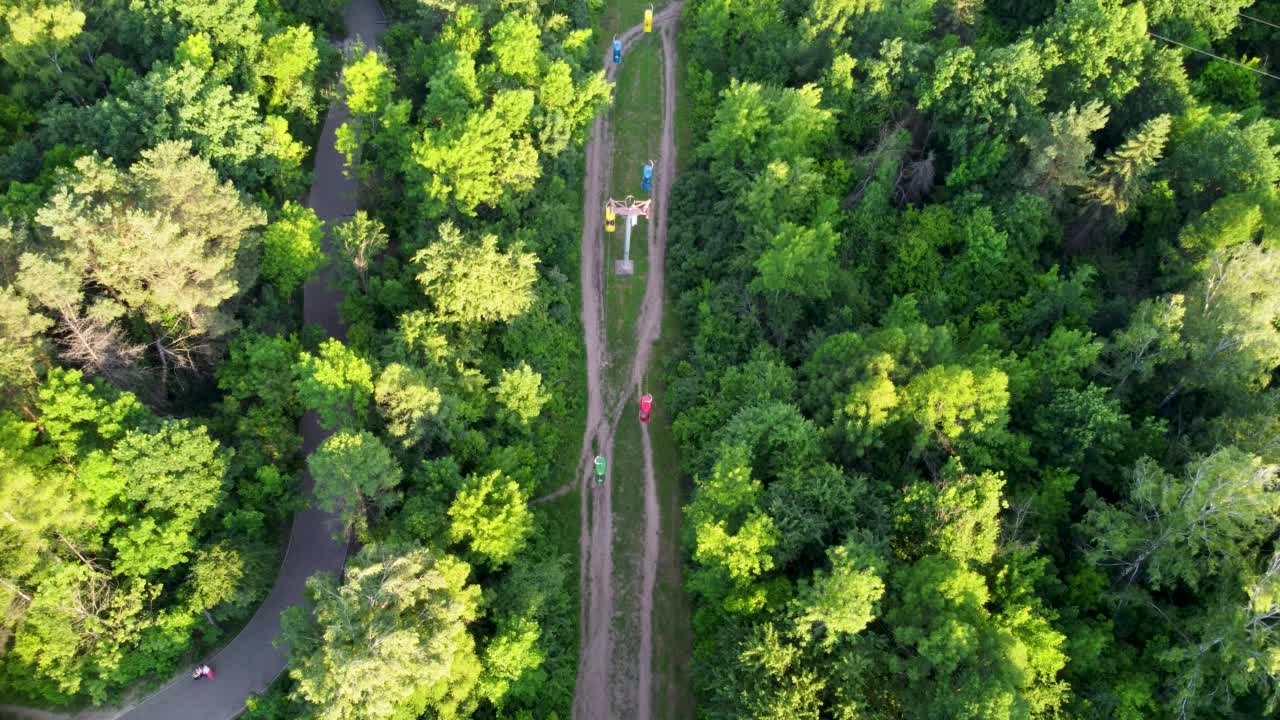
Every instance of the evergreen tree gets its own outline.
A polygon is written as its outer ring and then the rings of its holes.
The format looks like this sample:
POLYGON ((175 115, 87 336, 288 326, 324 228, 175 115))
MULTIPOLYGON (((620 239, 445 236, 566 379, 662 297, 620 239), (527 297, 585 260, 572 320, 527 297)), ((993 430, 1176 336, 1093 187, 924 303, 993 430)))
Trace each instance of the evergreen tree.
POLYGON ((474 707, 473 692, 482 670, 467 626, 479 616, 480 588, 468 582, 470 567, 455 558, 419 548, 399 549, 370 544, 348 563, 343 582, 324 574, 308 580, 308 595, 314 609, 291 608, 283 617, 282 637, 289 650, 289 673, 294 683, 293 698, 305 707, 306 717, 322 720, 389 720, 429 713, 440 718, 466 717, 474 707))
POLYGON ((1143 190, 1145 180, 1161 157, 1168 138, 1172 119, 1166 115, 1161 115, 1146 122, 1136 131, 1130 135, 1120 147, 1108 154, 1095 170, 1084 191, 1086 196, 1097 205, 1110 208, 1120 215, 1126 213, 1143 190))

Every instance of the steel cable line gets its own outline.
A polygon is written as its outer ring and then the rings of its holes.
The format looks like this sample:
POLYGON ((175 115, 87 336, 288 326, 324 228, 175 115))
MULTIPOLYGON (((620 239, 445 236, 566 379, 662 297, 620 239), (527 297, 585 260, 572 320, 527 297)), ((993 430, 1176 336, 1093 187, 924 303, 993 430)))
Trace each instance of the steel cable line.
POLYGON ((1239 11, 1238 15, 1243 18, 1276 28, 1280 30, 1280 24, 1276 24, 1269 21, 1254 17, 1239 11))
POLYGON ((1258 69, 1204 50, 1199 49, 1172 39, 1147 30, 1147 34, 1167 42, 1228 63, 1275 80, 1280 80, 1280 76, 1274 75, 1258 69))

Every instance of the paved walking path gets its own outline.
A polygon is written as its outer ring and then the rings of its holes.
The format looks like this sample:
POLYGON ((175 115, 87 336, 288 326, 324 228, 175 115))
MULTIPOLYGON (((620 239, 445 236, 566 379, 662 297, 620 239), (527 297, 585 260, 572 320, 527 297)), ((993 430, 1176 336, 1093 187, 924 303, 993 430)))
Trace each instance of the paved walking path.
MULTIPOLYGON (((285 557, 272 590, 246 626, 229 644, 205 662, 215 668, 215 681, 193 680, 185 669, 165 687, 128 709, 86 711, 73 717, 79 720, 231 720, 243 712, 247 697, 268 687, 285 667, 285 656, 273 643, 279 633, 281 611, 303 602, 306 579, 319 572, 340 572, 345 560, 346 546, 335 539, 341 532, 341 523, 336 517, 313 508, 295 513, 285 557)), ((336 128, 347 119, 347 108, 336 103, 327 115, 318 147, 309 204, 326 223, 355 214, 356 206, 356 182, 344 173, 343 159, 334 146, 336 128)), ((320 273, 304 287, 304 323, 321 325, 331 337, 345 340, 345 329, 337 311, 343 297, 333 281, 332 262, 326 271, 320 273)), ((384 24, 384 16, 376 0, 353 0, 345 15, 348 39, 359 39, 368 47, 376 46, 384 24)), ((302 420, 303 450, 309 454, 328 436, 311 413, 302 420)), ((66 715, 3 706, 0 716, 35 720, 64 719, 66 715)), ((329 238, 325 238, 326 252, 333 256, 329 238)), ((311 482, 308 476, 305 481, 308 494, 311 482)))

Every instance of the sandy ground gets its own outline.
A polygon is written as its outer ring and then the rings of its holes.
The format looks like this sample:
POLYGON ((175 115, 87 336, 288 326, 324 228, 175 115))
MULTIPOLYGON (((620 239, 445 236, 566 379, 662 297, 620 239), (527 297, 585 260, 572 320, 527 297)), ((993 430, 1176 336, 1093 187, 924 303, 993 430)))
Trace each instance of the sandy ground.
MULTIPOLYGON (((582 720, 629 717, 650 718, 653 592, 658 558, 660 521, 648 430, 643 431, 645 497, 644 546, 641 564, 641 632, 639 653, 620 660, 637 663, 639 683, 635 688, 611 688, 610 669, 614 654, 611 627, 614 610, 612 567, 612 499, 609 484, 595 490, 591 463, 597 453, 611 458, 615 429, 628 400, 639 393, 662 324, 668 201, 675 165, 674 138, 674 28, 682 4, 676 1, 654 16, 654 28, 660 32, 663 49, 664 79, 664 110, 661 149, 655 170, 654 219, 648 225, 649 270, 643 302, 636 325, 637 345, 626 388, 618 388, 607 411, 603 374, 606 363, 604 307, 604 265, 601 239, 604 184, 609 176, 611 138, 608 117, 603 115, 593 124, 587 149, 581 263, 582 315, 587 372, 587 415, 578 470, 581 488, 580 581, 580 654, 572 717, 582 720)), ((638 24, 620 35, 625 51, 644 31, 638 24)), ((607 79, 613 81, 617 66, 605 57, 607 79)), ((570 484, 539 500, 543 501, 562 496, 572 488, 570 484)))

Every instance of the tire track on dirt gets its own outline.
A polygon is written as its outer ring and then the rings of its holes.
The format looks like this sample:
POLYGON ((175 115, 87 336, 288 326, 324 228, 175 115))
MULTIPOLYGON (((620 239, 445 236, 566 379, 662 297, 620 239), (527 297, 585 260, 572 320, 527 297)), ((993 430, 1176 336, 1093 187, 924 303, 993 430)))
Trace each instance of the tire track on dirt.
MULTIPOLYGON (((638 329, 637 360, 632 372, 632 382, 638 390, 647 370, 653 347, 660 334, 664 306, 665 258, 669 204, 676 163, 674 132, 676 60, 674 38, 676 21, 660 29, 663 85, 663 113, 659 165, 655 173, 654 220, 650 225, 648 256, 650 260, 644 307, 646 314, 638 329)), ((651 720, 653 646, 652 627, 654 607, 654 592, 658 564, 661 522, 649 429, 647 424, 641 424, 644 480, 644 534, 640 607, 640 648, 638 656, 637 720, 651 720)))
MULTIPOLYGON (((584 180, 584 214, 580 269, 583 329, 587 371, 587 416, 577 473, 580 486, 580 653, 572 716, 580 720, 599 720, 616 717, 608 673, 614 656, 611 628, 614 606, 612 582, 612 492, 609 483, 592 493, 592 461, 596 453, 611 457, 615 430, 630 395, 639 387, 646 371, 653 344, 661 330, 663 268, 666 238, 665 208, 674 161, 671 120, 674 107, 674 75, 669 71, 671 89, 664 102, 663 145, 665 151, 660 168, 665 178, 655 178, 655 215, 662 218, 660 231, 651 221, 649 234, 650 268, 644 300, 637 323, 637 350, 628 373, 628 387, 620 389, 607 412, 602 373, 607 362, 604 316, 604 263, 601 239, 604 185, 608 176, 611 136, 608 115, 602 115, 593 124, 586 152, 586 174, 584 180)), ((652 509, 646 496, 646 537, 653 524, 654 552, 645 551, 646 563, 656 568, 657 528, 656 489, 646 434, 645 452, 646 494, 654 492, 652 509)), ((678 0, 654 15, 654 27, 663 33, 664 58, 670 37, 666 28, 678 18, 681 4, 678 0)), ((651 649, 652 578, 642 626, 642 647, 649 647, 649 661, 642 664, 643 686, 648 684, 651 649)), ((644 33, 641 23, 620 34, 624 52, 644 33)), ((612 82, 618 69, 605 55, 606 78, 612 82)), ((540 502, 567 494, 572 484, 536 501, 540 502)), ((648 708, 648 691, 636 688, 648 708)))

